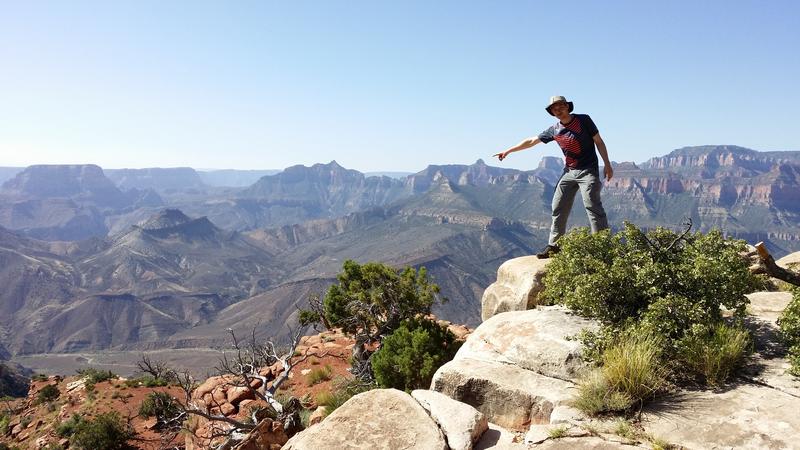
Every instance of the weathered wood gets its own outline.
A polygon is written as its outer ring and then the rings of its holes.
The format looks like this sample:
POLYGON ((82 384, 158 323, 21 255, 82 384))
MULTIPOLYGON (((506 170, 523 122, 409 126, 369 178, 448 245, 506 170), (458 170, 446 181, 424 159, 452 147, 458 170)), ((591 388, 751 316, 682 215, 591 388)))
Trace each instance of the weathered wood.
POLYGON ((783 268, 777 265, 774 259, 766 248, 763 242, 760 242, 754 246, 757 250, 761 263, 763 264, 765 273, 773 277, 797 286, 800 286, 800 274, 783 268))

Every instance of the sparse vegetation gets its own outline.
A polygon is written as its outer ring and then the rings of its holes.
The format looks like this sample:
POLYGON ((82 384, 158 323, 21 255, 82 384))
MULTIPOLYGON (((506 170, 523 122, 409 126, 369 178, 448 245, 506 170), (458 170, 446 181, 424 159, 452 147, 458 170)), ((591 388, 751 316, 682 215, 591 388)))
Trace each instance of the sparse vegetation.
POLYGON ((92 420, 81 420, 75 425, 74 432, 70 439, 70 443, 74 448, 82 450, 120 450, 128 448, 127 441, 135 436, 131 426, 125 421, 115 412, 99 414, 92 420))
POLYGON ((180 406, 176 401, 169 393, 161 391, 156 391, 150 393, 142 402, 139 409, 139 415, 145 417, 156 417, 158 422, 158 428, 166 427, 168 423, 178 424, 173 422, 182 412, 180 406))
POLYGON ((564 426, 557 426, 559 427, 551 428, 548 432, 548 436, 552 439, 559 439, 565 437, 567 433, 568 429, 568 427, 564 426))
POLYGON ((42 382, 43 381, 47 381, 48 379, 47 375, 38 373, 36 374, 34 374, 31 378, 32 381, 42 382))
POLYGON ((405 321, 390 335, 384 338, 380 348, 372 358, 372 365, 377 383, 380 387, 401 389, 409 392, 414 389, 427 389, 436 370, 442 365, 453 358, 459 346, 454 335, 446 328, 433 321, 425 319, 410 319, 405 321))
POLYGON ((744 242, 724 238, 720 232, 689 233, 691 223, 682 234, 658 227, 645 233, 627 222, 624 229, 616 234, 605 231, 592 235, 585 229, 578 229, 566 235, 559 241, 562 251, 554 256, 548 267, 543 298, 550 303, 562 303, 583 316, 597 319, 603 326, 598 333, 583 333, 580 338, 585 345, 585 356, 603 366, 600 371, 587 376, 575 405, 588 412, 624 411, 650 397, 664 386, 667 375, 677 380, 699 379, 713 385, 723 383, 743 361, 749 347, 749 334, 738 325, 745 314, 748 301, 744 294, 751 292, 757 283, 741 253, 745 248, 744 242), (720 307, 733 312, 732 325, 726 325, 720 307))
POLYGON ((56 427, 56 432, 58 436, 63 438, 72 436, 75 432, 78 426, 83 420, 81 416, 77 414, 73 414, 71 418, 68 421, 59 423, 56 427))
POLYGON ((85 385, 87 392, 91 393, 94 391, 94 387, 96 383, 118 378, 118 376, 110 371, 105 371, 94 368, 89 368, 83 369, 77 371, 78 374, 82 376, 88 378, 85 385))
POLYGON ((323 366, 325 367, 312 369, 306 376, 306 382, 307 386, 313 386, 322 382, 330 380, 332 373, 332 368, 328 365, 323 366))
POLYGON ((10 415, 9 415, 5 413, 0 413, 0 436, 6 435, 9 431, 9 424, 11 419, 10 415))
POLYGON ((794 287, 792 299, 783 312, 778 320, 778 324, 783 338, 789 348, 788 358, 790 363, 790 367, 789 372, 794 375, 800 377, 800 287, 794 287))
POLYGON ((49 402, 59 398, 60 392, 57 386, 49 384, 40 389, 36 397, 36 402, 40 404, 41 403, 49 402))
POLYGON ((315 399, 316 406, 326 406, 326 416, 330 414, 349 399, 358 394, 372 389, 375 385, 366 384, 356 379, 345 379, 339 378, 334 380, 334 390, 331 392, 323 392, 318 394, 315 399))

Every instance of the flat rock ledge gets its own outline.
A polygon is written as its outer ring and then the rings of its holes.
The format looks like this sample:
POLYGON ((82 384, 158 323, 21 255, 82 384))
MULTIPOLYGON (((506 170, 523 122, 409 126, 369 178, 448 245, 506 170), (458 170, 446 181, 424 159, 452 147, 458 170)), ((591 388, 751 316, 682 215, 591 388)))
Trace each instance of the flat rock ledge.
POLYGON ((482 323, 468 338, 456 354, 453 360, 468 359, 512 365, 550 377, 576 382, 587 366, 582 357, 582 344, 572 338, 583 330, 597 330, 599 326, 597 322, 577 316, 564 307, 556 304, 555 306, 541 306, 531 310, 502 313, 494 316, 482 323))
POLYGON ((282 450, 344 450, 353 449, 400 450, 448 450, 444 435, 422 406, 407 393, 393 389, 378 389, 356 395, 342 405, 321 422, 293 436, 285 445, 282 450))
POLYGON ((497 281, 492 284, 485 290, 481 301, 482 309, 481 316, 483 321, 499 313, 511 311, 522 311, 534 308, 537 304, 539 293, 544 289, 543 279, 549 259, 539 259, 535 256, 526 256, 508 260, 499 267, 497 275, 497 281))

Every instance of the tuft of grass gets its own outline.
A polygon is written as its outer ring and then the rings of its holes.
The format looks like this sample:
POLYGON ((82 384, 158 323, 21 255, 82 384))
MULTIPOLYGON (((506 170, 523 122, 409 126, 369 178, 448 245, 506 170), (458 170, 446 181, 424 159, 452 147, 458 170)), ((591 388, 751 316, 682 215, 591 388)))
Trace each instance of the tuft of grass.
POLYGON ((672 444, 660 438, 655 438, 651 437, 650 440, 653 450, 671 450, 674 448, 672 444))
POLYGON ((629 421, 625 420, 620 420, 616 422, 613 428, 613 433, 619 436, 624 438, 633 440, 636 436, 636 432, 634 428, 629 421))
POLYGON ((725 382, 736 369, 741 366, 749 352, 752 344, 749 332, 743 328, 730 326, 725 324, 720 324, 706 332, 688 336, 683 340, 681 348, 681 356, 689 367, 706 381, 710 386, 718 386, 725 382))
POLYGON ((374 388, 374 385, 365 385, 361 382, 357 380, 348 380, 341 378, 334 380, 335 389, 331 392, 320 392, 315 398, 315 404, 318 406, 326 406, 326 416, 331 414, 332 412, 351 398, 356 395, 374 388))
POLYGON ((551 428, 548 433, 549 437, 552 439, 557 439, 565 437, 567 433, 568 429, 568 427, 564 426, 558 426, 560 427, 551 428))
POLYGON ((580 384, 577 395, 573 402, 575 407, 590 415, 595 415, 606 412, 625 411, 653 395, 665 386, 668 374, 667 368, 663 366, 660 360, 661 347, 658 338, 629 335, 604 351, 601 358, 603 366, 589 373, 580 384))
POLYGON ((332 373, 332 369, 329 365, 325 365, 324 367, 312 369, 312 370, 306 377, 306 382, 307 386, 312 386, 331 379, 332 373))

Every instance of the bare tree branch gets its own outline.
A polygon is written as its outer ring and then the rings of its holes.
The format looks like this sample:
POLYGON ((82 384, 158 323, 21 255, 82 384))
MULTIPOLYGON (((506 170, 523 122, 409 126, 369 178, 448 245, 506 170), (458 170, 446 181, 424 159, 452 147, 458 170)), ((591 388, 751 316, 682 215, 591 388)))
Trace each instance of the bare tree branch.
POLYGON ((763 242, 759 242, 756 246, 761 264, 763 264, 764 272, 771 276, 792 284, 796 286, 800 286, 800 274, 783 268, 779 266, 775 263, 774 259, 766 248, 763 242))

